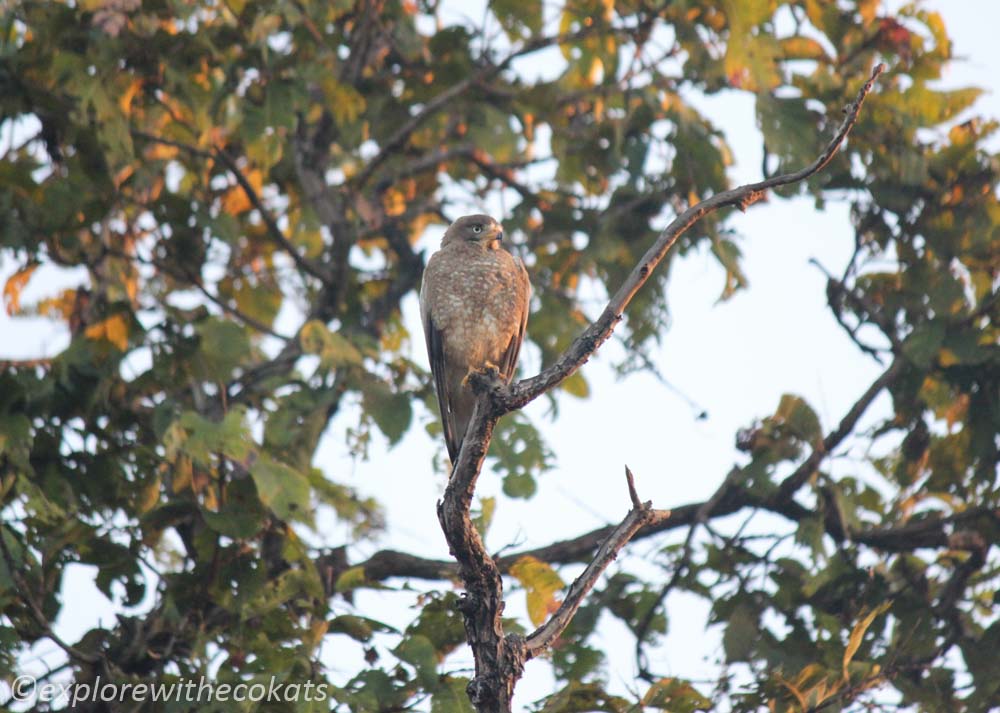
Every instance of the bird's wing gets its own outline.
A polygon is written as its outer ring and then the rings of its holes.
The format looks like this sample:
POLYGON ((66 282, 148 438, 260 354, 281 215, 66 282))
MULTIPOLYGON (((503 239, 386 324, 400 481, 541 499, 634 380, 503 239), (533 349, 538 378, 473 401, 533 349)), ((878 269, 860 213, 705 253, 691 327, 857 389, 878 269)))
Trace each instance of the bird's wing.
POLYGON ((447 376, 449 372, 443 344, 442 332, 435 325, 429 300, 421 298, 421 313, 430 367, 434 380, 446 445, 448 450, 450 460, 455 463, 461 443, 456 441, 456 433, 455 416, 451 406, 451 397, 447 376))
POLYGON ((520 259, 515 259, 520 270, 521 284, 521 310, 518 330, 511 339, 502 357, 500 366, 501 376, 508 384, 513 378, 525 334, 529 311, 531 289, 525 266, 520 259))

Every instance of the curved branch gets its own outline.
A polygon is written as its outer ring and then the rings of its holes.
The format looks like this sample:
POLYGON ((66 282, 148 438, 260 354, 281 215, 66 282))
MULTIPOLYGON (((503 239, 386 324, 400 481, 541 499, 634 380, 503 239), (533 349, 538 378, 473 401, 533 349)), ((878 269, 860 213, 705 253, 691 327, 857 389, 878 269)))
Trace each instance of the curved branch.
POLYGON ((847 109, 847 115, 835 135, 817 159, 803 169, 719 193, 689 208, 678 216, 662 231, 653 245, 633 269, 624 283, 610 300, 600 317, 584 331, 554 364, 536 376, 519 382, 506 389, 495 389, 493 398, 500 415, 520 408, 556 386, 577 371, 610 336, 632 299, 683 233, 701 218, 723 207, 735 206, 744 211, 765 196, 767 190, 805 180, 817 173, 831 161, 857 120, 862 105, 877 79, 885 70, 885 64, 876 65, 870 77, 847 109))
MULTIPOLYGON (((566 611, 548 627, 535 632, 532 644, 518 635, 504 635, 501 617, 504 608, 502 576, 497 562, 490 556, 472 522, 470 509, 475 487, 498 418, 520 408, 572 375, 609 338, 627 306, 684 231, 703 217, 725 206, 736 206, 743 210, 765 196, 766 189, 805 180, 828 164, 856 122, 864 99, 885 67, 880 63, 848 109, 846 118, 832 141, 813 163, 799 171, 720 193, 684 211, 662 232, 611 299, 601 316, 582 333, 556 363, 535 377, 507 387, 494 375, 479 375, 469 381, 479 397, 442 500, 438 504, 438 518, 466 590, 461 607, 469 645, 475 661, 475 673, 466 690, 477 711, 510 713, 514 685, 521 675, 525 661, 548 645, 569 621, 587 591, 610 560, 598 556, 587 570, 578 588, 572 590, 566 611)), ((600 553, 616 552, 642 528, 644 515, 636 515, 618 528, 610 528, 589 551, 603 545, 611 548, 600 553)), ((404 129, 441 107, 452 94, 464 91, 465 83, 459 83, 431 102, 404 129)), ((361 174, 362 182, 369 177, 387 151, 385 147, 361 174)), ((673 522, 673 518, 645 524, 648 530, 673 522)), ((723 494, 718 505, 720 512, 727 498, 723 494)), ((406 135, 387 143, 406 141, 406 135)), ((698 509, 691 517, 705 517, 698 509)))

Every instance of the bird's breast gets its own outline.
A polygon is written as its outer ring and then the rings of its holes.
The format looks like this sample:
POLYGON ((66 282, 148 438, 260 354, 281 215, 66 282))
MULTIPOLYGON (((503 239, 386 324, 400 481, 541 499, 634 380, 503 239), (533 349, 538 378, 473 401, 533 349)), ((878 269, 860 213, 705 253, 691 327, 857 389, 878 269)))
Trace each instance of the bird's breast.
POLYGON ((431 305, 435 323, 442 332, 444 347, 450 360, 476 368, 499 359, 520 327, 520 307, 524 298, 520 293, 524 289, 518 282, 519 267, 511 256, 497 252, 474 259, 462 260, 441 275, 431 305))

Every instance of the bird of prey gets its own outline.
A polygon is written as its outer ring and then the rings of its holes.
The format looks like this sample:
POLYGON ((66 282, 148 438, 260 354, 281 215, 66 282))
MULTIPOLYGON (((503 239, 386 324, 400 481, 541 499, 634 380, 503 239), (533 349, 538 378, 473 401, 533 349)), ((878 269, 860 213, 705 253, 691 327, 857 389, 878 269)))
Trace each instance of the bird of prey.
POLYGON ((531 289, 524 263, 502 247, 503 228, 489 215, 463 216, 450 225, 443 238, 440 249, 431 256, 425 269, 420 294, 421 313, 431 370, 433 375, 450 461, 455 464, 470 421, 476 398, 468 381, 469 373, 496 368, 504 382, 509 383, 514 373, 527 322, 531 289))

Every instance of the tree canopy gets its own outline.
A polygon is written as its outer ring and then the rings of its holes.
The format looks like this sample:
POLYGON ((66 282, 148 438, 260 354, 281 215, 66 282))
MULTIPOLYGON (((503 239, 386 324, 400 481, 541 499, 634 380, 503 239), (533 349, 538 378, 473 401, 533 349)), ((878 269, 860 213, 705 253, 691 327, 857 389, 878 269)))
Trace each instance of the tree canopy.
MULTIPOLYGON (((260 710, 467 711, 469 673, 449 663, 467 643, 455 561, 384 550, 360 560, 355 545, 394 527, 374 501, 325 469, 315 452, 331 421, 350 418, 348 450, 373 460, 435 410, 429 376, 414 359, 423 342, 400 309, 418 287, 426 256, 414 247, 427 230, 458 217, 455 207, 504 196, 503 224, 527 263, 534 291, 527 338, 546 366, 556 363, 588 324, 586 294, 614 295, 673 216, 731 188, 727 139, 697 108, 696 96, 736 91, 753 95, 768 177, 804 167, 819 157, 878 61, 887 63, 845 144, 821 173, 773 192, 851 204, 853 256, 827 282, 830 318, 884 370, 828 432, 806 400, 792 394, 735 437, 744 456, 726 473, 699 474, 722 485, 703 503, 655 503, 673 511, 634 535, 663 543, 657 575, 614 564, 597 583, 547 658, 556 683, 540 710, 812 711, 887 701, 927 711, 987 711, 1000 695, 999 559, 1000 339, 1000 160, 983 145, 999 125, 989 117, 957 122, 983 90, 938 87, 953 51, 941 17, 914 4, 892 14, 876 0, 492 1, 470 20, 438 0, 191 0, 79 0, 71 4, 14 0, 3 13, 0 58, 0 251, 18 267, 3 289, 7 311, 62 322, 71 338, 60 353, 0 363, 0 677, 13 684, 31 644, 47 638, 61 649, 67 666, 47 676, 134 683, 198 678, 328 685, 329 698, 260 703, 260 710), (724 662, 712 684, 670 677, 650 663, 680 590, 711 602, 710 624, 723 630, 724 662), (72 562, 95 566, 97 585, 122 611, 73 642, 59 636, 54 620, 75 604, 62 576, 72 562), (606 680, 604 651, 600 619, 619 619, 634 638, 638 679, 625 691, 606 680), (390 586, 412 595, 412 623, 396 630, 353 602, 357 590, 390 586), (322 642, 364 649, 368 667, 336 676, 316 656, 322 642), (33 303, 20 298, 34 276, 57 268, 80 279, 33 303), (866 446, 853 474, 831 477, 829 462, 849 442, 866 446), (891 396, 891 412, 871 431, 857 432, 857 423, 880 393, 891 396), (349 542, 317 542, 317 523, 333 518, 350 526, 349 542), (777 524, 764 536, 721 520, 735 513, 777 524)), ((726 206, 685 231, 630 304, 616 332, 628 349, 621 373, 650 368, 649 354, 669 325, 665 290, 673 257, 706 245, 727 274, 722 299, 747 286, 726 206)), ((495 558, 507 586, 527 590, 529 621, 503 620, 509 632, 540 627, 567 594, 564 569, 592 560, 611 527, 495 558)), ((559 465, 540 424, 514 410, 497 423, 487 461, 510 498, 533 498, 543 472, 559 465)), ((556 407, 567 396, 598 399, 583 369, 545 393, 556 407)), ((485 533, 497 503, 483 500, 473 522, 485 533)), ((214 710, 246 709, 246 703, 216 701, 214 710)), ((441 456, 418 468, 445 470, 441 456)))

